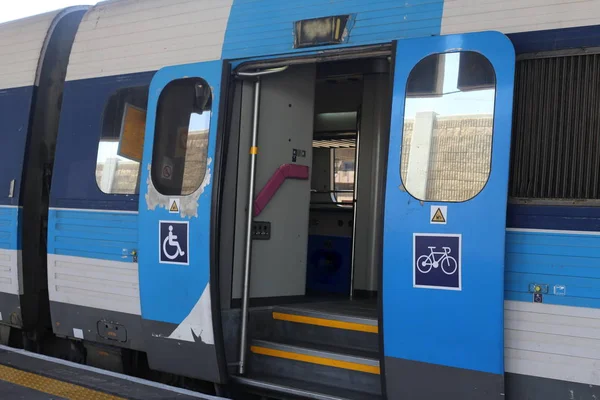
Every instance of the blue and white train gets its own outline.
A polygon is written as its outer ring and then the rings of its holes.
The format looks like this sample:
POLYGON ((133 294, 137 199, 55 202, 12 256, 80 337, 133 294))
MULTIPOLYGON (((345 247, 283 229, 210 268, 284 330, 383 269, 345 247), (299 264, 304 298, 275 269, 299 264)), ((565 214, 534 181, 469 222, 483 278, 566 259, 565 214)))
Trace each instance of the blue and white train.
POLYGON ((0 25, 0 337, 3 342, 87 363, 136 373, 142 366, 171 376, 195 379, 235 398, 386 399, 426 399, 591 400, 600 397, 600 33, 600 0, 402 0, 111 0, 92 7, 74 7, 0 25))

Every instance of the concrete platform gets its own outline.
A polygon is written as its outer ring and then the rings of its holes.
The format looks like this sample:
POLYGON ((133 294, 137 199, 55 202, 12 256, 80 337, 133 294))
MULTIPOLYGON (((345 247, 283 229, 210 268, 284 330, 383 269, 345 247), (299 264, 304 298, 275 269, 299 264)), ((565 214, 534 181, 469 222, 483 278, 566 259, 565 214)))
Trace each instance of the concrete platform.
POLYGON ((4 400, 20 399, 45 400, 126 400, 190 400, 194 399, 213 400, 226 400, 225 398, 212 396, 107 371, 4 346, 0 346, 0 398, 4 400))

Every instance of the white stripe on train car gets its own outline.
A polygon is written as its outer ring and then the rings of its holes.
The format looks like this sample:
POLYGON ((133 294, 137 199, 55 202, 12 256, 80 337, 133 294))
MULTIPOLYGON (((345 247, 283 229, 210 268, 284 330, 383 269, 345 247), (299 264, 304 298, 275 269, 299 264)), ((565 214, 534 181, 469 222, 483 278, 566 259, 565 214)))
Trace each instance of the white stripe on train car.
POLYGON ((141 315, 138 268, 138 263, 125 262, 52 254, 48 254, 48 285, 50 301, 137 315, 141 315))
POLYGON ((101 3, 93 7, 85 16, 78 30, 72 50, 67 75, 67 81, 159 70, 165 66, 217 60, 221 58, 225 34, 233 0, 191 0, 174 2, 161 0, 128 0, 126 1, 101 3))
POLYGON ((600 232, 596 231, 586 231, 564 230, 538 229, 522 228, 507 228, 506 231, 509 232, 515 232, 520 233, 518 232, 529 233, 538 233, 561 234, 585 235, 595 236, 600 236, 600 232))
POLYGON ((106 213, 115 214, 129 214, 136 215, 140 213, 137 211, 120 210, 108 209, 94 209, 72 208, 66 208, 54 207, 50 207, 51 212, 52 211, 63 211, 86 212, 106 213))
POLYGON ((35 85, 39 59, 42 52, 47 34, 55 18, 60 12, 60 10, 0 24, 0 60, 4 60, 0 66, 0 90, 4 89, 33 86, 35 85))
POLYGON ((600 3, 596 0, 517 0, 495 1, 445 0, 444 5, 441 34, 447 34, 493 30, 508 33, 535 31, 595 25, 600 24, 600 3))
POLYGON ((505 368, 506 372, 592 385, 600 385, 600 309, 564 306, 516 301, 505 301, 505 368))
POLYGON ((0 249, 0 292, 16 295, 24 295, 23 280, 22 255, 21 250, 0 249))

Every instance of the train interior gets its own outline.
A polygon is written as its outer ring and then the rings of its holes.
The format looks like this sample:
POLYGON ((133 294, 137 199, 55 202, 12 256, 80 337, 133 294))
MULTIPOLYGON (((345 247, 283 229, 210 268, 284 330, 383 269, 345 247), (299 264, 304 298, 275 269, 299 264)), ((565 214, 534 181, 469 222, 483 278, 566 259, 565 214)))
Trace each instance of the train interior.
MULTIPOLYGON (((347 392, 347 398, 380 396, 378 314, 378 273, 381 263, 383 189, 389 127, 390 63, 387 55, 377 57, 291 65, 286 70, 260 77, 255 194, 252 206, 253 217, 249 284, 248 367, 241 382, 258 390, 275 386, 282 392, 304 391, 302 395, 347 392)), ((236 79, 233 97, 230 140, 228 144, 221 222, 221 266, 234 266, 231 270, 220 267, 221 297, 228 364, 236 363, 239 355, 240 316, 243 292, 246 224, 248 205, 251 136, 256 78, 236 79)))

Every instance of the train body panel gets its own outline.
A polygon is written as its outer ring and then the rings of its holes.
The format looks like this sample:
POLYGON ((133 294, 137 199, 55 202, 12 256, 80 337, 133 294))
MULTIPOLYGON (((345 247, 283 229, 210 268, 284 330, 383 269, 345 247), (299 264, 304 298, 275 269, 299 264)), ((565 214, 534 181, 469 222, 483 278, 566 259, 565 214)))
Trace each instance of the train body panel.
MULTIPOLYGON (((458 398, 482 398, 472 386, 485 386, 496 396, 533 399, 591 398, 600 394, 598 340, 600 298, 595 268, 600 228, 596 207, 565 195, 566 203, 509 190, 504 280, 500 285, 501 261, 494 257, 493 281, 471 292, 468 287, 485 276, 464 270, 462 291, 441 294, 406 281, 407 290, 395 293, 393 280, 409 277, 392 269, 397 260, 406 263, 414 248, 394 248, 389 239, 384 246, 371 237, 384 234, 383 224, 395 230, 422 208, 414 204, 402 219, 396 210, 383 212, 383 193, 405 189, 396 165, 387 165, 387 135, 381 135, 390 117, 375 110, 392 108, 393 119, 404 99, 387 99, 393 70, 364 67, 371 61, 389 58, 418 65, 420 49, 411 42, 444 35, 466 38, 470 32, 499 31, 511 40, 519 60, 561 55, 532 53, 554 51, 583 56, 600 43, 599 1, 524 1, 410 0, 401 3, 389 0, 291 1, 265 0, 116 0, 99 3, 83 15, 83 9, 46 14, 0 26, 0 58, 15 60, 0 67, 0 157, 4 162, 0 182, 0 243, 0 321, 14 327, 33 326, 46 319, 55 334, 75 340, 147 352, 151 369, 221 383, 238 374, 242 289, 247 180, 254 87, 237 73, 252 64, 262 68, 305 62, 318 67, 305 75, 292 66, 277 81, 266 76, 260 107, 266 107, 259 128, 266 154, 259 153, 258 190, 271 183, 270 163, 282 164, 271 153, 293 149, 289 163, 333 173, 336 151, 305 150, 300 133, 310 127, 295 123, 286 131, 281 119, 304 121, 303 101, 315 103, 315 128, 323 114, 356 111, 360 128, 379 139, 362 141, 363 152, 350 162, 367 173, 357 174, 358 198, 369 197, 369 207, 357 205, 357 216, 343 206, 315 212, 323 198, 298 196, 292 191, 310 184, 313 190, 335 190, 334 179, 317 188, 318 174, 300 182, 285 178, 264 215, 274 236, 279 228, 293 229, 292 217, 285 221, 286 206, 308 207, 310 227, 298 229, 297 242, 276 249, 273 244, 288 237, 282 234, 270 241, 255 241, 251 262, 260 284, 250 282, 249 297, 256 326, 249 324, 250 333, 263 340, 266 327, 258 304, 279 305, 290 286, 290 297, 305 297, 303 284, 282 280, 315 272, 311 257, 296 256, 296 247, 322 240, 318 252, 331 252, 337 239, 354 235, 362 241, 346 259, 356 259, 354 288, 371 296, 387 288, 377 308, 380 340, 381 395, 425 396, 427 391, 453 387, 458 398), (295 22, 330 16, 347 16, 340 43, 302 47, 295 22), (192 110, 196 131, 179 115, 161 118, 160 99, 177 80, 198 78, 192 110), (427 338, 435 340, 435 331, 413 336, 424 328, 451 327, 463 347, 463 359, 444 340, 426 346, 427 338), (450 322, 435 301, 470 308, 474 313, 450 322), (426 317, 413 310, 398 316, 399 302, 432 307, 426 317), (169 253, 177 241, 169 227, 187 235, 182 253, 169 253), (271 143, 275 130, 289 135, 289 144, 271 143), (360 95, 353 93, 356 83, 344 81, 341 76, 359 76, 360 95), (317 88, 316 94, 303 93, 301 79, 317 88), (171 139, 158 136, 159 129, 178 131, 171 139), (60 112, 56 155, 52 136, 60 112), (385 189, 386 168, 396 174, 385 189), (51 38, 64 38, 68 46, 53 44, 51 38), (30 287, 34 296, 25 304, 22 299, 30 287), (43 302, 49 301, 50 316, 42 314, 43 302), (446 366, 458 369, 458 375, 444 374, 446 366), (324 234, 331 221, 334 241, 324 234), (347 96, 330 94, 347 86, 347 96), (207 83, 211 95, 199 94, 207 83), (212 112, 208 125, 202 111, 212 112), (362 56, 365 65, 351 64, 362 56), (430 388, 433 375, 440 383, 430 388), (386 96, 378 104, 372 96, 386 96), (463 341, 475 331, 479 337, 463 341), (388 250, 387 264, 380 258, 388 250), (371 196, 370 187, 382 196, 371 196)), ((528 167, 521 154, 535 151, 519 138, 536 124, 516 127, 523 118, 523 69, 517 69, 513 138, 516 134, 520 168, 528 167)), ((544 160, 526 170, 533 175, 549 172, 544 160)), ((590 107, 597 100, 590 94, 578 107, 590 107)), ((392 127, 407 131, 408 125, 392 120, 392 127)), ((576 139, 581 149, 597 143, 576 139)), ((507 107, 513 96, 495 99, 507 107)), ((405 154, 390 155, 391 160, 403 162, 405 154)), ((580 79, 595 79, 584 68, 580 79)), ((414 227, 404 227, 407 233, 423 233, 414 227)), ((414 200, 407 192, 394 195, 414 200)), ((298 374, 303 364, 289 367, 298 374)), ((462 47, 440 49, 447 54, 462 47)), ((463 237, 475 234, 464 227, 463 237)), ((327 287, 322 280, 311 287, 327 287)), ((486 258, 474 248, 467 251, 486 258)), ((433 124, 439 132, 443 120, 433 124)))
POLYGON ((3 216, 2 268, 3 280, 2 301, 0 306, 1 320, 14 327, 41 327, 48 321, 46 296, 47 287, 45 263, 45 234, 47 194, 44 188, 52 163, 53 149, 60 110, 60 101, 69 53, 78 23, 86 8, 74 7, 4 24, 0 28, 1 47, 0 56, 5 62, 0 73, 0 117, 2 121, 2 144, 0 154, 6 163, 0 176, 0 182, 7 190, 1 201, 3 216), (25 233, 29 240, 22 241, 25 233))
POLYGON ((31 108, 36 88, 39 60, 52 22, 58 13, 50 13, 3 25, 0 33, 4 45, 1 55, 2 59, 13 58, 16 62, 6 63, 0 75, 0 106, 2 121, 2 158, 6 161, 0 181, 6 192, 2 197, 3 233, 2 251, 3 255, 2 270, 2 300, 1 305, 2 321, 17 326, 22 325, 20 296, 24 294, 24 289, 21 253, 21 233, 20 228, 21 208, 20 198, 26 142, 29 130, 31 108))

